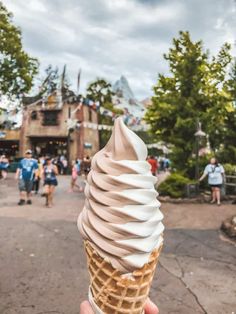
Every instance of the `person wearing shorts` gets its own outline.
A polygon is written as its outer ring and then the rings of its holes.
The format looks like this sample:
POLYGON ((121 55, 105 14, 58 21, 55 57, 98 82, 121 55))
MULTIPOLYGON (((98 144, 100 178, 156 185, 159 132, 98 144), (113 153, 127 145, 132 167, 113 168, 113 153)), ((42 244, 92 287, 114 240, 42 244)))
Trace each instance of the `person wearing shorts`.
POLYGON ((57 166, 52 163, 52 159, 49 157, 46 158, 46 163, 43 169, 44 190, 44 192, 46 199, 46 204, 44 204, 48 207, 52 207, 53 201, 53 196, 55 189, 55 188, 58 184, 58 182, 56 177, 58 174, 58 170, 57 166))
POLYGON ((6 156, 4 155, 3 154, 0 158, 0 178, 1 176, 4 181, 7 177, 9 165, 9 162, 6 156))
POLYGON ((81 165, 81 161, 79 160, 75 160, 77 161, 72 161, 71 183, 71 187, 69 191, 69 192, 73 192, 75 187, 77 187, 81 193, 83 190, 82 186, 79 186, 81 185, 77 183, 78 176, 80 175, 81 165))
POLYGON ((224 180, 224 176, 225 172, 223 166, 219 164, 216 158, 211 158, 210 163, 206 166, 203 174, 198 181, 202 181, 207 175, 208 177, 208 183, 211 188, 212 194, 212 198, 211 203, 213 203, 217 202, 217 205, 220 206, 221 202, 221 197, 220 193, 222 185, 224 180))
POLYGON ((35 172, 38 168, 38 165, 36 160, 32 158, 32 152, 31 150, 27 150, 25 154, 25 158, 20 161, 17 169, 15 177, 18 181, 18 185, 20 193, 20 199, 18 203, 18 205, 24 205, 25 203, 30 204, 32 204, 31 196, 31 192, 33 187, 33 183, 35 172))
POLYGON ((147 162, 151 165, 151 171, 153 176, 156 176, 157 175, 158 165, 157 159, 153 156, 151 156, 147 158, 147 162))

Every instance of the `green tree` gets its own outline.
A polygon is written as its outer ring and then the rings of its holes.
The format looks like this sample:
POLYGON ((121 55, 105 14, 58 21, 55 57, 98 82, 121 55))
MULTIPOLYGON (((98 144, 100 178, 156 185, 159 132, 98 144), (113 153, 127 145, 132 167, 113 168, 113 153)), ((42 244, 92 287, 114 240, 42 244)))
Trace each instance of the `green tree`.
POLYGON ((173 47, 169 48, 169 53, 164 55, 164 59, 169 63, 170 76, 159 74, 157 83, 154 87, 154 95, 152 99, 152 104, 148 109, 145 118, 150 125, 158 140, 161 140, 173 145, 172 159, 175 167, 181 170, 186 169, 195 149, 195 141, 194 134, 196 131, 197 122, 201 121, 205 132, 209 135, 210 145, 215 149, 219 147, 224 135, 224 118, 227 112, 226 105, 228 101, 227 96, 224 90, 227 79, 227 67, 231 60, 230 52, 230 45, 224 44, 217 56, 210 59, 208 52, 204 51, 202 41, 195 42, 191 40, 189 32, 180 32, 179 38, 173 40, 173 47))
MULTIPOLYGON (((45 70, 45 72, 44 76, 40 81, 38 88, 39 86, 39 91, 33 96, 24 96, 22 97, 22 101, 24 105, 29 105, 39 100, 44 96, 48 96, 58 88, 60 84, 60 78, 57 67, 53 68, 53 66, 49 64, 45 70)), ((64 85, 63 87, 63 93, 64 95, 67 90, 64 85)))
POLYGON ((57 89, 59 85, 59 78, 58 67, 53 68, 53 66, 51 65, 47 65, 49 66, 45 69, 46 77, 43 81, 42 83, 41 92, 44 93, 50 94, 51 93, 57 89))
POLYGON ((236 108, 236 59, 235 57, 231 65, 231 69, 229 75, 228 87, 228 91, 230 95, 230 99, 233 103, 235 108, 236 108))
POLYGON ((37 74, 38 67, 38 63, 37 59, 31 57, 23 50, 21 34, 21 30, 13 24, 13 16, 6 8, 0 0, 0 94, 4 94, 10 96, 19 96, 24 93, 28 92, 32 86, 33 77, 37 74))
POLYGON ((224 132, 225 130, 224 139, 217 154, 221 162, 226 162, 236 164, 236 149, 235 145, 236 137, 236 57, 231 64, 231 68, 229 74, 229 79, 225 85, 227 91, 228 101, 226 109, 227 109, 227 113, 224 121, 225 123, 224 132))
MULTIPOLYGON (((110 83, 103 79, 100 78, 90 84, 87 89, 87 97, 92 100, 94 101, 98 101, 102 107, 115 113, 116 114, 122 114, 122 110, 115 108, 112 102, 112 97, 114 94, 112 90, 112 87, 110 83)), ((99 137, 100 145, 101 149, 106 144, 111 134, 111 131, 106 130, 101 130, 99 133, 99 137)), ((98 115, 98 123, 101 124, 109 125, 113 125, 113 122, 111 117, 103 115, 99 112, 98 115)))
POLYGON ((97 101, 103 106, 105 106, 112 103, 112 96, 114 95, 111 84, 105 80, 100 78, 98 78, 98 79, 90 84, 87 89, 87 96, 88 98, 94 100, 92 101, 97 101))

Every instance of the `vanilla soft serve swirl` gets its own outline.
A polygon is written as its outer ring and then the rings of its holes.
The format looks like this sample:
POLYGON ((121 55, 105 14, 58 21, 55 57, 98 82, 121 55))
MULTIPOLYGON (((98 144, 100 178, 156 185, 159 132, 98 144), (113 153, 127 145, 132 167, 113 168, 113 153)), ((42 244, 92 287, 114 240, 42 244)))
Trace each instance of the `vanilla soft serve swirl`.
POLYGON ((121 118, 118 118, 115 122, 111 138, 105 147, 93 157, 91 170, 89 174, 85 190, 86 202, 78 220, 78 227, 84 239, 88 240, 95 249, 102 257, 111 262, 114 268, 118 269, 123 273, 129 273, 136 269, 141 267, 148 262, 151 252, 162 244, 163 239, 162 234, 164 227, 161 221, 163 216, 159 209, 160 204, 157 198, 157 193, 154 187, 157 179, 150 173, 150 165, 146 160, 147 154, 147 150, 145 145, 139 137, 125 126, 121 118))

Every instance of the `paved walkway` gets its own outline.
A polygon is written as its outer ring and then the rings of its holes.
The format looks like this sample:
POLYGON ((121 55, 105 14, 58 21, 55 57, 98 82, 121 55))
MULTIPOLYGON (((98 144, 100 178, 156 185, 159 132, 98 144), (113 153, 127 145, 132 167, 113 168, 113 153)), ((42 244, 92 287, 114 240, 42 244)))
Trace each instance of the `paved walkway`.
MULTIPOLYGON (((16 205, 18 197, 16 187, 16 182, 11 178, 4 182, 0 182, 0 314, 79 314, 79 303, 87 297, 88 278, 82 241, 77 229, 76 222, 77 217, 82 208, 84 200, 83 194, 77 193, 68 193, 69 177, 60 177, 54 208, 48 209, 42 206, 44 199, 39 196, 34 196, 33 205, 27 205, 20 207, 16 205)), ((220 207, 204 204, 171 204, 163 203, 162 210, 165 215, 165 245, 160 260, 151 291, 151 298, 158 304, 161 314, 177 313, 182 314, 206 313, 213 314, 229 314, 236 313, 236 252, 235 245, 224 238, 219 231, 219 227, 223 219, 235 213, 235 205, 224 205, 220 207)))

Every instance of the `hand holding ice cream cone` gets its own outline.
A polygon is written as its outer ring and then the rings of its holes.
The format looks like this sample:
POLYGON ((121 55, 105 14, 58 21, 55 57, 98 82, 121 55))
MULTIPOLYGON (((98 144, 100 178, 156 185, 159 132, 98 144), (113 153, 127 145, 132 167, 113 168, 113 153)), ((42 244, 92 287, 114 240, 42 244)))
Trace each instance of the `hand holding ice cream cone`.
MULTIPOLYGON (((159 312, 159 311, 156 305, 149 299, 148 299, 145 305, 144 310, 145 314, 158 314, 159 312)), ((89 302, 87 301, 83 301, 80 306, 80 314, 95 314, 95 313, 92 308, 89 302)))
POLYGON ((147 149, 142 140, 125 126, 121 118, 117 118, 112 135, 107 145, 95 155, 92 161, 92 169, 88 176, 88 181, 85 191, 86 200, 84 208, 78 219, 78 227, 84 239, 90 277, 90 288, 89 292, 90 302, 97 313, 116 314, 122 313, 141 314, 148 296, 150 287, 163 241, 162 235, 164 227, 162 223, 163 216, 159 209, 160 204, 157 199, 157 193, 154 187, 157 179, 151 175, 150 166, 146 161, 147 149))

